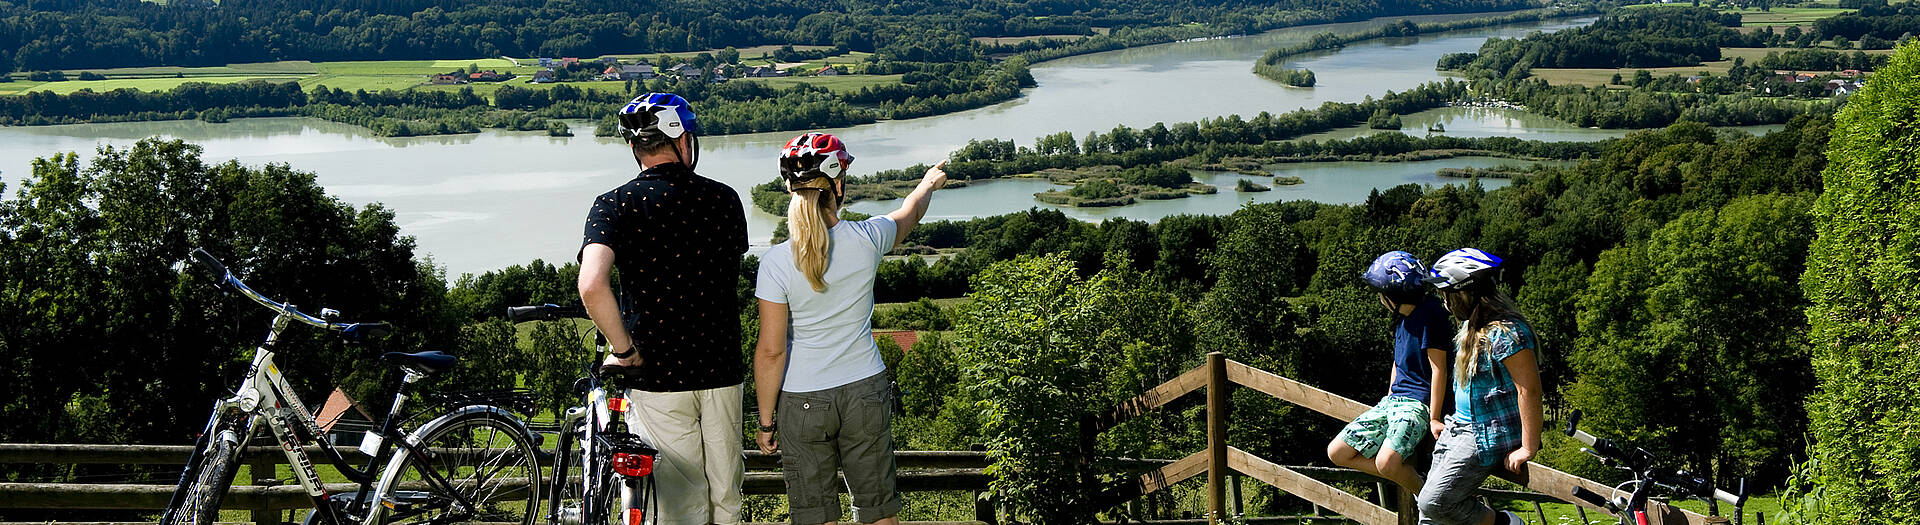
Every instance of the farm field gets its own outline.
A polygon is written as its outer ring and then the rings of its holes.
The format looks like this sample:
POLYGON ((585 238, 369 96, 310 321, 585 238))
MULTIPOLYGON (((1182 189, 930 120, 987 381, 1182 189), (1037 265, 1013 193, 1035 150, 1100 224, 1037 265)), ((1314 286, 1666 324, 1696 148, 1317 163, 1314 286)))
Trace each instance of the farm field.
POLYGON ((985 44, 994 45, 1007 45, 1023 43, 1027 41, 1046 40, 1078 40, 1087 38, 1087 35, 1067 34, 1060 34, 1058 35, 1040 35, 1017 37, 975 37, 971 40, 985 44))
MULTIPOLYGON (((1560 68, 1536 68, 1531 71, 1533 75, 1555 85, 1576 85, 1597 86, 1606 84, 1615 73, 1629 79, 1637 70, 1646 69, 1656 77, 1662 77, 1670 74, 1695 75, 1705 72, 1717 75, 1724 75, 1732 68, 1734 58, 1744 58, 1750 63, 1764 57, 1769 52, 1784 52, 1782 48, 1722 48, 1723 60, 1703 63, 1697 66, 1685 66, 1656 68, 1582 69, 1560 68)), ((1867 55, 1891 55, 1891 50, 1867 50, 1867 55)))
MULTIPOLYGON (((87 81, 35 82, 26 80, 23 73, 13 82, 0 84, 0 95, 14 95, 36 90, 64 94, 86 89, 102 92, 125 88, 153 91, 169 90, 187 82, 232 83, 256 79, 277 82, 297 81, 305 90, 318 85, 350 91, 363 90, 367 91, 421 89, 452 92, 468 86, 488 97, 504 83, 531 89, 546 89, 559 84, 532 84, 525 81, 541 69, 530 59, 519 59, 519 66, 504 58, 323 62, 293 61, 229 65, 216 67, 157 67, 75 70, 65 72, 71 78, 83 71, 109 76, 107 80, 87 81), (499 83, 479 83, 463 85, 428 85, 425 76, 464 69, 470 65, 516 75, 514 79, 499 83)), ((765 83, 780 88, 801 84, 819 85, 838 92, 850 92, 868 86, 900 82, 901 75, 848 75, 823 77, 792 77, 734 80, 765 83)), ((849 64, 864 60, 870 53, 855 52, 792 66, 814 69, 830 64, 849 64)), ((599 91, 625 90, 625 82, 602 82, 567 82, 568 86, 599 91)), ((743 57, 758 57, 760 53, 776 50, 776 46, 762 46, 741 51, 743 57)), ((627 59, 655 57, 659 55, 621 55, 627 59)))
POLYGON ((767 84, 771 87, 782 89, 796 85, 807 84, 824 87, 836 93, 842 93, 856 91, 863 87, 898 83, 903 75, 853 75, 763 78, 739 79, 733 82, 755 82, 767 84))
MULTIPOLYGON (((294 82, 304 78, 296 75, 255 75, 253 76, 210 76, 177 78, 171 77, 97 80, 98 81, 83 81, 75 80, 40 83, 25 90, 14 92, 19 93, 27 91, 44 91, 62 95, 88 89, 98 92, 103 92, 126 88, 148 91, 162 91, 169 90, 189 82, 198 82, 224 84, 253 80, 264 80, 274 82, 294 82)), ((7 87, 0 85, 0 94, 8 94, 7 87)))

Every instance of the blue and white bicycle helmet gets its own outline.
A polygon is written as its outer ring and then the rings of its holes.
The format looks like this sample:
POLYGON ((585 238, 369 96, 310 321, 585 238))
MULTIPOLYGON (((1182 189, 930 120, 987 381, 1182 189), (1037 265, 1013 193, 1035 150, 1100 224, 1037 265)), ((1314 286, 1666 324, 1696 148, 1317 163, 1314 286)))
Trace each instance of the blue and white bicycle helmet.
POLYGON ((1470 248, 1460 248, 1445 254, 1434 263, 1426 282, 1444 290, 1466 288, 1497 283, 1502 269, 1502 259, 1478 249, 1470 248))
POLYGON ((1361 279, 1370 286, 1392 297, 1401 297, 1418 294, 1425 291, 1427 271, 1419 260, 1408 252, 1395 250, 1385 253, 1377 257, 1361 275, 1361 279))
POLYGON ((677 95, 669 93, 650 93, 633 99, 618 112, 621 135, 629 141, 648 142, 677 139, 689 132, 697 135, 701 133, 696 116, 685 99, 677 95))

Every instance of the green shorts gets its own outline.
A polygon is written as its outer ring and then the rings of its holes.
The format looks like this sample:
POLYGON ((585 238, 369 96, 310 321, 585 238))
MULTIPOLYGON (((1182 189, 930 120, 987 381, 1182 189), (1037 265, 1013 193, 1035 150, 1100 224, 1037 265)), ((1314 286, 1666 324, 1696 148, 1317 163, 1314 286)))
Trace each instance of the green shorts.
POLYGON ((1387 396, 1344 428, 1337 437, 1358 451, 1363 457, 1374 458, 1383 446, 1395 451, 1403 457, 1410 457, 1429 432, 1429 408, 1426 402, 1399 396, 1387 396))

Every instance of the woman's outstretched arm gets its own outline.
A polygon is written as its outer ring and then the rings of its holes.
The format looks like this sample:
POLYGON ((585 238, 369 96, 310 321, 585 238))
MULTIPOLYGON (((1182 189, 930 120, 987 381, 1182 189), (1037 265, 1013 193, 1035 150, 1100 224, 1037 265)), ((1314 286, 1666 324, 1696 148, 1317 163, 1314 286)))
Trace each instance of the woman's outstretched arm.
POLYGON ((900 208, 887 215, 896 223, 895 246, 903 242, 924 216, 930 203, 930 195, 945 186, 947 176, 943 168, 947 161, 943 160, 927 170, 920 184, 906 197, 900 208))

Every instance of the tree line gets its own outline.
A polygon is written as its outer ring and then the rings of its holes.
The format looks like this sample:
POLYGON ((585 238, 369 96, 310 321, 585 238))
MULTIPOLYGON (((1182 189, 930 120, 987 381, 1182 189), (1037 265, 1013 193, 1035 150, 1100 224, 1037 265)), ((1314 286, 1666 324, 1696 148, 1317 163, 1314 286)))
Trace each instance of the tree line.
POLYGON ((1113 28, 1173 26, 1196 22, 1241 32, 1293 24, 1315 12, 1346 19, 1434 11, 1482 10, 1520 4, 1509 0, 1477 0, 1361 2, 1346 0, 1330 3, 1295 0, 1254 5, 1216 0, 1104 0, 1094 4, 984 0, 954 6, 920 3, 827 5, 796 1, 775 2, 670 0, 640 4, 604 0, 560 3, 526 0, 451 2, 443 0, 376 0, 321 4, 306 0, 183 1, 153 4, 131 0, 40 0, 0 5, 0 51, 0 71, 153 66, 158 65, 204 66, 285 60, 379 60, 509 56, 596 56, 612 53, 651 53, 784 44, 826 45, 912 60, 954 59, 928 52, 955 48, 934 46, 949 34, 960 38, 1060 34, 1089 35, 1094 27, 1113 28))

